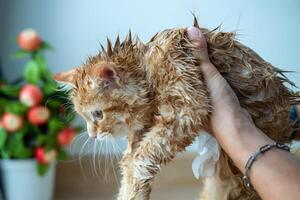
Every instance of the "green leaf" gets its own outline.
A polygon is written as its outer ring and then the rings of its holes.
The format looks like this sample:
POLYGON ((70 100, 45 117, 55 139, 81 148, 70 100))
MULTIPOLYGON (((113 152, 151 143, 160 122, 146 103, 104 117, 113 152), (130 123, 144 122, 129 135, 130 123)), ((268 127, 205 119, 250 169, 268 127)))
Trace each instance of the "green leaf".
POLYGON ((19 50, 16 52, 12 54, 11 58, 14 59, 18 59, 22 58, 26 56, 29 56, 30 54, 30 52, 25 50, 21 50, 23 49, 19 50))
POLYGON ((48 101, 48 107, 49 107, 56 110, 60 108, 62 103, 61 101, 53 99, 52 99, 48 101))
POLYGON ((41 43, 40 50, 54 50, 54 48, 48 43, 44 41, 41 43))
POLYGON ((57 143, 56 137, 52 135, 47 135, 47 139, 44 141, 46 141, 45 146, 46 150, 50 150, 55 148, 57 143))
POLYGON ((0 150, 2 150, 5 144, 7 138, 7 134, 5 130, 4 129, 0 127, 0 150))
POLYGON ((24 115, 27 111, 28 108, 23 104, 20 102, 11 102, 7 104, 5 108, 5 111, 11 113, 18 115, 24 115))
POLYGON ((49 121, 48 126, 49 126, 49 130, 50 134, 54 134, 58 132, 58 131, 64 127, 64 125, 59 119, 55 118, 51 118, 49 121))
POLYGON ((35 58, 35 59, 39 66, 40 70, 41 76, 46 79, 46 81, 50 83, 53 82, 51 75, 51 73, 47 66, 47 64, 45 58, 41 53, 37 53, 34 58, 35 58))
POLYGON ((58 149, 57 159, 60 160, 64 160, 68 158, 68 156, 67 152, 62 149, 58 149))
POLYGON ((29 158, 31 157, 33 153, 31 149, 29 148, 27 148, 23 146, 19 148, 18 147, 16 152, 15 150, 15 154, 14 157, 20 159, 29 158))
POLYGON ((37 168, 38 166, 38 174, 41 176, 45 175, 47 172, 49 168, 49 164, 44 164, 38 163, 37 168))
POLYGON ((13 158, 21 159, 28 158, 32 157, 33 153, 33 150, 25 146, 24 141, 24 131, 21 130, 21 131, 13 133, 12 137, 10 138, 8 146, 9 146, 8 150, 13 158))
POLYGON ((0 114, 1 116, 4 112, 6 104, 7 106, 8 100, 4 98, 0 98, 0 114))
POLYGON ((46 97, 51 95, 57 92, 57 85, 53 82, 49 82, 45 84, 42 89, 43 89, 43 92, 46 97))
POLYGON ((25 67, 24 74, 23 73, 24 77, 24 78, 27 82, 36 84, 40 79, 40 71, 38 63, 34 60, 30 60, 26 65, 25 67))
POLYGON ((45 141, 46 141, 47 137, 44 136, 46 135, 40 134, 39 134, 36 139, 36 146, 42 146, 45 141))
POLYGON ((20 88, 18 86, 8 85, 4 85, 0 87, 0 93, 4 93, 3 94, 8 96, 11 97, 18 97, 20 88))
POLYGON ((1 150, 1 157, 5 159, 7 159, 11 158, 11 155, 8 149, 5 149, 1 150))

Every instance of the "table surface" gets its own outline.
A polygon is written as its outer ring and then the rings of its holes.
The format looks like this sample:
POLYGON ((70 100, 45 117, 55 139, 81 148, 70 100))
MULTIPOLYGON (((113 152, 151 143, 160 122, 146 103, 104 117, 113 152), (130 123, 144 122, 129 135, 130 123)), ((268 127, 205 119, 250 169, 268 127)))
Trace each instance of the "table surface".
MULTIPOLYGON (((103 178, 100 174, 100 170, 97 174, 100 176, 96 176, 96 172, 93 169, 93 162, 88 159, 82 159, 82 169, 80 166, 79 161, 63 161, 58 164, 56 177, 55 200, 114 200, 118 191, 119 185, 119 181, 117 182, 111 166, 107 164, 107 169, 110 169, 108 175, 109 179, 107 183, 103 183, 103 178)), ((192 161, 196 155, 193 153, 184 153, 177 156, 173 162, 163 167, 161 172, 155 181, 151 199, 158 200, 183 200, 181 199, 194 200, 199 199, 199 191, 201 187, 201 182, 194 178, 191 167, 192 161)), ((103 169, 106 167, 101 164, 99 168, 103 169)))

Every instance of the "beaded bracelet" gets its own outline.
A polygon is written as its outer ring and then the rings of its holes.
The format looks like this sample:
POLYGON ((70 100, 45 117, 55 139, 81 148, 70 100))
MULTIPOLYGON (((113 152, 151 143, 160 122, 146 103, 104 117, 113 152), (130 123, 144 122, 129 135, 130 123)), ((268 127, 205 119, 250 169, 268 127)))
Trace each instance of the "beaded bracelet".
POLYGON ((246 161, 245 170, 245 174, 242 179, 243 179, 243 184, 244 182, 245 187, 253 189, 253 187, 250 180, 249 175, 249 171, 254 162, 258 157, 274 147, 278 148, 283 150, 290 151, 290 149, 287 145, 275 142, 276 143, 270 144, 268 144, 261 147, 251 156, 249 158, 247 162, 246 161))

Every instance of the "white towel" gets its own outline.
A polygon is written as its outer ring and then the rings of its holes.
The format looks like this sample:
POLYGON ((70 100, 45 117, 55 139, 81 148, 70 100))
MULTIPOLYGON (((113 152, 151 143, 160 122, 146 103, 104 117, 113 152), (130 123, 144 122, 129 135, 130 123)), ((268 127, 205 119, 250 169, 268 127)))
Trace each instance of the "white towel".
POLYGON ((207 177, 214 175, 217 161, 219 160, 220 156, 220 147, 216 139, 210 134, 206 132, 204 132, 200 134, 200 135, 197 139, 197 148, 198 156, 194 159, 192 164, 192 168, 194 175, 197 179, 207 177))

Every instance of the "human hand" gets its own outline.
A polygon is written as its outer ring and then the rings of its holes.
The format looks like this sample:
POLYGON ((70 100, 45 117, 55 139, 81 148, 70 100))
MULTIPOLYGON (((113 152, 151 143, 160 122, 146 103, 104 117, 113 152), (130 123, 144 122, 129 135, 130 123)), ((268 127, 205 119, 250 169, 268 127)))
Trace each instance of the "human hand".
POLYGON ((209 59, 206 40, 202 32, 197 27, 192 27, 187 29, 188 36, 192 43, 197 47, 194 53, 195 55, 201 62, 200 66, 208 89, 210 94, 211 102, 213 110, 210 118, 210 122, 207 127, 208 131, 214 135, 224 150, 235 160, 240 168, 243 168, 245 160, 259 147, 266 143, 271 141, 268 137, 263 134, 254 124, 248 112, 243 108, 242 108, 236 95, 228 83, 219 72, 209 59), (257 138, 252 136, 256 134, 257 138), (240 151, 239 155, 235 154, 240 151))
MULTIPOLYGON (((210 61, 208 56, 207 45, 205 38, 198 28, 192 27, 187 30, 188 36, 192 43, 196 46, 195 55, 201 61, 200 66, 202 70, 206 85, 210 93, 211 103, 213 108, 208 127, 209 131, 215 136, 221 146, 235 163, 238 168, 243 172, 245 164, 248 159, 257 149, 266 144, 270 144, 274 142, 255 126, 248 112, 242 108, 235 93, 226 81, 210 61)), ((299 174, 300 165, 299 160, 289 153, 278 149, 273 149, 255 163, 251 168, 250 173, 250 177, 252 184, 261 197, 266 200, 285 199, 299 199, 299 188, 298 184, 300 179, 300 172, 299 174)))

